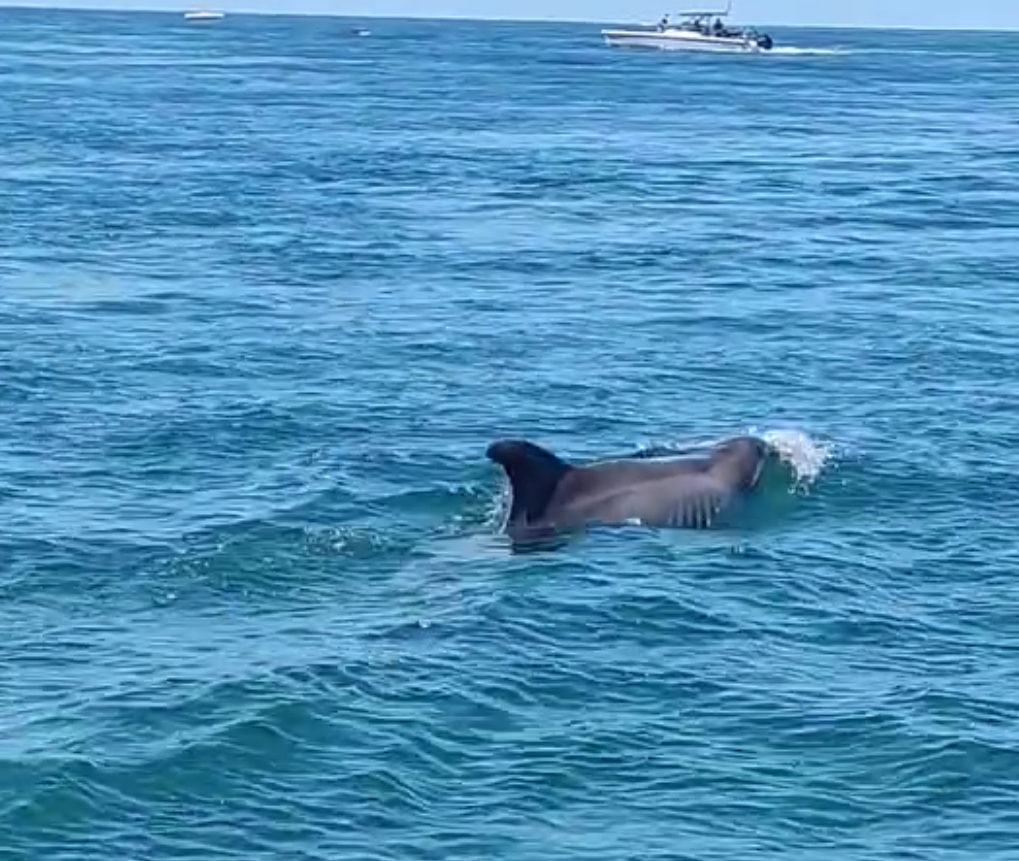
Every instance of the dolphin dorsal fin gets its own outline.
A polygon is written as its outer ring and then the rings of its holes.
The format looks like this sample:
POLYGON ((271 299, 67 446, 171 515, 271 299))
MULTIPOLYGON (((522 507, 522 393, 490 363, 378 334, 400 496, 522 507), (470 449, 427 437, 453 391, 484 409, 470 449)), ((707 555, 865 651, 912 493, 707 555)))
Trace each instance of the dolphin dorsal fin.
POLYGON ((546 449, 525 440, 501 440, 489 446, 486 456, 504 469, 512 488, 512 505, 509 518, 511 522, 534 522, 542 517, 561 480, 573 467, 546 449))

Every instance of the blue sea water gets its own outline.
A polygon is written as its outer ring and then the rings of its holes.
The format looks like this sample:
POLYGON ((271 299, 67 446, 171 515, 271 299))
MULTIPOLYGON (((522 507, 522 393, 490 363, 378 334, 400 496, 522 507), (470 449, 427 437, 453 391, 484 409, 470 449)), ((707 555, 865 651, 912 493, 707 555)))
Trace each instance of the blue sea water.
POLYGON ((1015 422, 1019 383, 1019 34, 774 30, 780 51, 764 57, 704 57, 611 51, 592 26, 233 16, 207 27, 175 15, 8 11, 0 10, 0 841, 7 859, 511 859, 515 861, 1016 859, 1019 855, 1019 434, 1015 422), (499 436, 525 436, 575 460, 706 442, 749 430, 768 436, 787 461, 755 522, 706 533, 601 528, 552 552, 515 554, 499 531, 506 489, 484 448, 499 436))

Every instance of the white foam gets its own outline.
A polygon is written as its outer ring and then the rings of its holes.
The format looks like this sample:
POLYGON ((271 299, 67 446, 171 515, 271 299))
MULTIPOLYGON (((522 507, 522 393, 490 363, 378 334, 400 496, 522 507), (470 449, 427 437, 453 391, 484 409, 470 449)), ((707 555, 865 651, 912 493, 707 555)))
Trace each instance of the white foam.
POLYGON ((776 46, 766 53, 773 55, 796 56, 826 56, 843 55, 851 52, 843 49, 829 48, 802 48, 790 46, 776 46))
POLYGON ((800 431, 792 429, 774 429, 755 433, 766 442, 778 453, 779 458, 793 470, 797 483, 803 485, 809 485, 815 481, 834 454, 833 445, 815 439, 800 431))

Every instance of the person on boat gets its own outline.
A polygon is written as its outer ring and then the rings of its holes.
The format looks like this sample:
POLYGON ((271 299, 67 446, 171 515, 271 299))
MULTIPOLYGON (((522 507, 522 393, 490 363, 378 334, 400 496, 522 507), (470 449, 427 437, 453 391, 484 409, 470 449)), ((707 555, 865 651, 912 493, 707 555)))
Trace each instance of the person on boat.
POLYGON ((667 13, 658 23, 657 28, 659 32, 664 32, 667 28, 669 24, 669 17, 667 13))
POLYGON ((724 26, 720 18, 716 17, 713 27, 714 31, 714 35, 721 37, 724 33, 724 26))

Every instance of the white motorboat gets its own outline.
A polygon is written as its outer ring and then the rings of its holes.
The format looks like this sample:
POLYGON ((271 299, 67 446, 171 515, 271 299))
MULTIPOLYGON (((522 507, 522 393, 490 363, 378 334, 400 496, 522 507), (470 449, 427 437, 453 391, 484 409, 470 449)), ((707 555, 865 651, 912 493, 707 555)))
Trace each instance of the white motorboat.
POLYGON ((203 10, 198 10, 194 11, 189 11, 184 13, 185 20, 204 21, 208 21, 219 20, 225 17, 224 13, 220 12, 203 10))
POLYGON ((612 47, 636 47, 666 50, 753 53, 771 50, 773 43, 771 37, 751 29, 728 27, 721 22, 729 13, 728 7, 725 11, 683 12, 679 23, 671 25, 667 15, 651 29, 607 29, 601 31, 606 43, 612 47))

